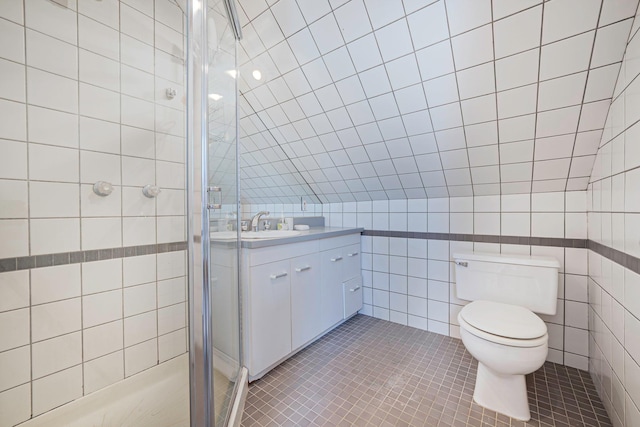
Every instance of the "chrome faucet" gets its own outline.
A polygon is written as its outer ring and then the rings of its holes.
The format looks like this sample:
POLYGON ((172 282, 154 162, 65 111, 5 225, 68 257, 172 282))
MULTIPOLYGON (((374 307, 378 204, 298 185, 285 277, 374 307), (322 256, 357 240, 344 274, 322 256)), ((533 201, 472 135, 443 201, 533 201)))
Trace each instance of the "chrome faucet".
POLYGON ((251 221, 251 228, 253 232, 258 231, 260 218, 266 215, 267 217, 270 213, 267 211, 261 211, 254 215, 251 221))

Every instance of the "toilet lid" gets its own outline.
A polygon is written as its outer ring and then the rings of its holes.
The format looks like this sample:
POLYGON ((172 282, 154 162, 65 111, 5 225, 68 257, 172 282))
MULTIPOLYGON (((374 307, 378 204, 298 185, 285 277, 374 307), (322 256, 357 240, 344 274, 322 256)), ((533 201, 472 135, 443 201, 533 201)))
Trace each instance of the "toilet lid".
POLYGON ((477 300, 467 305, 461 310, 460 315, 467 323, 476 328, 489 334, 516 339, 533 339, 541 337, 547 333, 547 328, 543 321, 531 311, 523 307, 514 305, 487 301, 477 300))

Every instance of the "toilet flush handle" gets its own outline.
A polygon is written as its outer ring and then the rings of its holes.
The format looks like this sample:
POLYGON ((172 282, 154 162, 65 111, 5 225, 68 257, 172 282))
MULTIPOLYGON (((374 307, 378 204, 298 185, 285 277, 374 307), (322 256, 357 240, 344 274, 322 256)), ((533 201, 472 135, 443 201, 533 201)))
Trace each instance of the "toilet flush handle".
POLYGON ((468 267, 468 262, 464 261, 456 261, 455 264, 460 266, 463 267, 468 267))

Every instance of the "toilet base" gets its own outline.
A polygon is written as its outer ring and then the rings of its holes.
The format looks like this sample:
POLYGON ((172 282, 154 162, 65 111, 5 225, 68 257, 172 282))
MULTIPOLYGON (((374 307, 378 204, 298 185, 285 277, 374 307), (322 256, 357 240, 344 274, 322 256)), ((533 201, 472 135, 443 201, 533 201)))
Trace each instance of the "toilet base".
POLYGON ((473 398, 476 403, 490 410, 498 412, 520 421, 528 421, 530 418, 530 413, 527 393, 525 375, 503 375, 491 370, 482 363, 478 361, 478 367, 476 381, 473 398))

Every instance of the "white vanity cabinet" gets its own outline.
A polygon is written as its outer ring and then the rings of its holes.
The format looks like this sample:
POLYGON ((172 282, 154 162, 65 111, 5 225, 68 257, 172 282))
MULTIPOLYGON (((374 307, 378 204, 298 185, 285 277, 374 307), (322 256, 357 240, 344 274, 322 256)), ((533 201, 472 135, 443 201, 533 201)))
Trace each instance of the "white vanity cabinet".
POLYGON ((243 308, 244 346, 245 363, 249 370, 251 381, 259 378, 276 365, 336 326, 355 313, 362 307, 362 292, 348 291, 361 283, 360 262, 360 233, 355 233, 336 237, 322 238, 296 243, 284 244, 252 249, 243 248, 243 308), (349 307, 350 312, 345 311, 345 307, 349 307))

